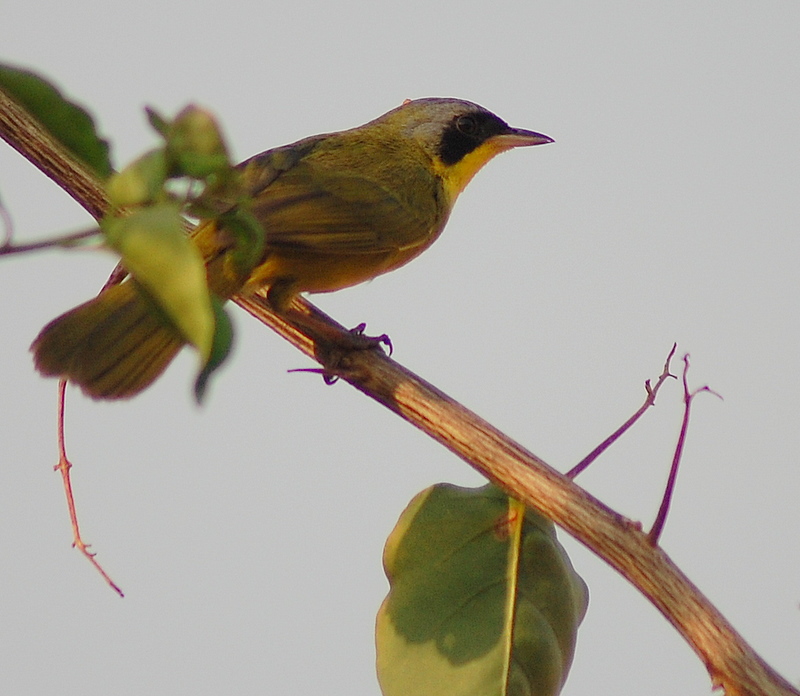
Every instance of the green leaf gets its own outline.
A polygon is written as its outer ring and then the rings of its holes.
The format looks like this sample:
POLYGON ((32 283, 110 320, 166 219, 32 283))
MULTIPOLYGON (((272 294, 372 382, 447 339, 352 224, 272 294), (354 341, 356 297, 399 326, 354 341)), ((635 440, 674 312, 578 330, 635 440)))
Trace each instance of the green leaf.
POLYGON ((391 589, 378 614, 376 633, 378 676, 384 696, 553 696, 560 692, 572 660, 578 626, 585 612, 588 593, 556 538, 553 524, 491 486, 471 490, 440 483, 417 495, 403 513, 387 542, 383 560, 391 589))
POLYGON ((109 179, 106 187, 110 202, 117 207, 124 207, 144 205, 166 197, 163 191, 167 176, 167 166, 166 157, 163 149, 159 148, 146 153, 127 166, 121 171, 113 174, 109 179))
POLYGON ((168 126, 166 137, 168 155, 176 167, 178 174, 200 179, 204 179, 232 167, 220 128, 211 113, 194 105, 190 105, 184 108, 168 126))
POLYGON ((169 130, 170 125, 169 121, 153 108, 149 106, 145 106, 145 111, 148 121, 153 129, 163 137, 166 138, 169 130))
POLYGON ((210 375, 227 359, 233 340, 233 328, 229 317, 223 307, 221 300, 212 294, 212 306, 215 318, 215 328, 210 355, 197 377, 194 388, 196 401, 200 404, 204 397, 210 375))
POLYGON ((160 307, 188 341, 199 350, 203 366, 207 364, 213 353, 216 321, 207 283, 204 261, 197 247, 185 234, 179 204, 160 204, 140 209, 127 217, 109 217, 100 222, 108 243, 122 256, 122 262, 135 279, 149 292, 160 307))
POLYGON ((244 278, 248 277, 255 266, 262 262, 265 243, 265 235, 263 227, 256 217, 242 204, 223 214, 218 216, 219 225, 228 233, 233 235, 235 242, 232 257, 237 272, 244 278))
POLYGON ((30 71, 0 64, 0 89, 34 116, 45 129, 68 149, 75 157, 83 162, 89 167, 102 179, 106 179, 112 171, 109 155, 109 143, 98 136, 93 119, 84 108, 66 99, 55 86, 40 76, 30 71))

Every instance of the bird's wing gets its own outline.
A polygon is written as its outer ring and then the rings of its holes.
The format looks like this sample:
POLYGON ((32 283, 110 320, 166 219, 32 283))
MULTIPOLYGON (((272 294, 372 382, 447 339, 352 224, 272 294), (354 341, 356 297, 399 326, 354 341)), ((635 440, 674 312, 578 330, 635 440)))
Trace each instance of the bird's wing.
MULTIPOLYGON (((288 166, 268 168, 272 172, 262 178, 260 189, 255 192, 251 210, 264 227, 267 247, 301 249, 328 254, 354 254, 401 250, 425 244, 439 229, 444 221, 437 205, 436 181, 430 176, 423 178, 412 200, 402 200, 382 183, 351 170, 347 171, 321 165, 312 158, 301 158, 288 166)), ((409 185, 400 175, 396 185, 403 190, 409 185)))

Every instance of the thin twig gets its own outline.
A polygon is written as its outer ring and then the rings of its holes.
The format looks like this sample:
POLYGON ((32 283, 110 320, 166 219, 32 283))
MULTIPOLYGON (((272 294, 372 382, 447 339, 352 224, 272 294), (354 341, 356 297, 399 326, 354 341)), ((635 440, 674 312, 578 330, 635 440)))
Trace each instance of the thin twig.
POLYGON ((66 380, 60 380, 58 388, 58 437, 59 463, 53 468, 61 473, 70 519, 73 536, 73 545, 84 555, 100 574, 107 583, 120 597, 124 597, 122 590, 110 577, 96 559, 96 553, 89 551, 90 545, 84 542, 81 536, 71 482, 70 472, 72 465, 67 456, 65 442, 65 427, 64 423, 65 411, 66 380))
POLYGON ((56 247, 69 247, 74 245, 78 242, 102 234, 98 228, 94 228, 61 236, 57 238, 24 244, 12 244, 8 235, 5 244, 0 245, 0 256, 33 251, 56 247))
POLYGON ((676 482, 678 471, 684 448, 689 425, 691 404, 697 393, 708 392, 722 399, 718 393, 710 389, 707 385, 690 392, 688 385, 689 353, 683 356, 684 366, 682 377, 682 381, 684 393, 684 413, 677 443, 675 449, 668 479, 659 509, 654 522, 647 536, 650 543, 656 545, 663 530, 669 510, 676 482))
POLYGON ((630 428, 655 402, 657 394, 663 383, 670 377, 675 378, 670 372, 670 364, 678 343, 674 343, 666 359, 663 370, 653 388, 649 379, 645 381, 646 398, 642 406, 618 429, 596 447, 574 467, 565 474, 568 478, 573 479, 583 471, 630 428))

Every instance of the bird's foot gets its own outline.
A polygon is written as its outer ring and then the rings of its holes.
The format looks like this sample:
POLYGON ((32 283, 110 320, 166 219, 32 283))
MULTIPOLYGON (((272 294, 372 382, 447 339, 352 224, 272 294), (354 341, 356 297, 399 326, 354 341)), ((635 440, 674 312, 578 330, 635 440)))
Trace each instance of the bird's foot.
POLYGON ((383 354, 391 355, 393 351, 393 345, 389 336, 385 334, 370 336, 364 333, 366 323, 362 323, 344 333, 340 332, 326 336, 324 340, 317 340, 315 355, 322 367, 318 368, 302 368, 293 370, 289 372, 308 372, 321 375, 326 384, 333 385, 350 367, 348 358, 355 352, 378 350, 383 354))

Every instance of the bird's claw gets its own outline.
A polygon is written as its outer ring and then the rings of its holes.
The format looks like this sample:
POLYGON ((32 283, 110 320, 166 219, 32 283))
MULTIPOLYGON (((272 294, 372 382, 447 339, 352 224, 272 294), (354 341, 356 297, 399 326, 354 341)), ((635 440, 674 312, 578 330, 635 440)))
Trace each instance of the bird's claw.
POLYGON ((352 336, 358 337, 359 341, 364 341, 365 345, 355 345, 354 348, 362 349, 381 348, 385 346, 390 357, 393 352, 393 344, 388 334, 382 334, 378 336, 369 336, 364 334, 366 327, 366 323, 361 323, 347 332, 352 336))
POLYGON ((317 374, 321 375, 326 385, 331 385, 335 383, 339 380, 339 376, 332 373, 324 368, 297 368, 286 371, 292 373, 301 372, 317 374))

